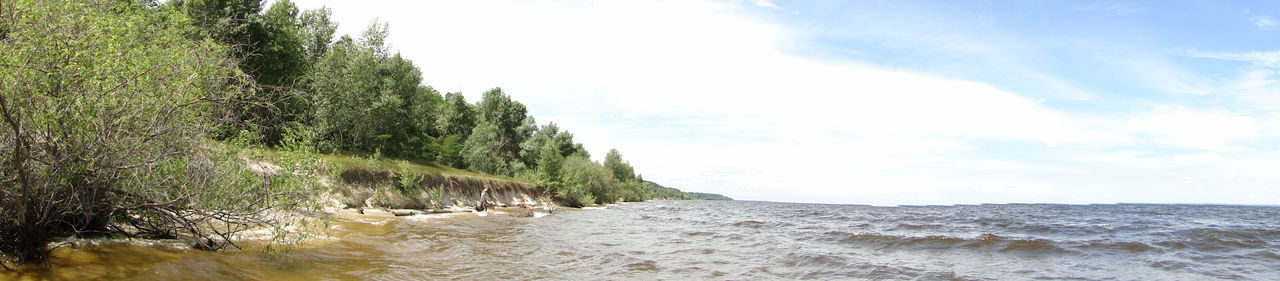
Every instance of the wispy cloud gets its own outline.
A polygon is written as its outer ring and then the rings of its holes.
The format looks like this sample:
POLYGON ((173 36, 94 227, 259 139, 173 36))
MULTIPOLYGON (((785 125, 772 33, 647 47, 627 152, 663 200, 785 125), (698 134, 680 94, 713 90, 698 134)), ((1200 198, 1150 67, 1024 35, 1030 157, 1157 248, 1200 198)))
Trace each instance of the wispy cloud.
POLYGON ((772 2, 773 1, 767 0, 752 0, 752 3, 757 6, 767 8, 781 10, 783 9, 772 2))
POLYGON ((1212 92, 1234 98, 1236 107, 1242 109, 1253 109, 1269 119, 1280 119, 1280 50, 1274 51, 1260 51, 1236 53, 1226 52, 1206 52, 1188 51, 1187 55, 1193 57, 1232 61, 1246 63, 1247 66, 1240 67, 1232 78, 1221 81, 1214 86, 1212 92))
POLYGON ((1249 18, 1252 23, 1256 26, 1260 28, 1269 28, 1274 27, 1278 24, 1275 20, 1270 17, 1265 15, 1255 16, 1249 18))
POLYGON ((1188 51, 1187 55, 1194 57, 1248 62, 1255 65, 1271 68, 1280 68, 1280 50, 1275 51, 1259 51, 1239 53, 1223 52, 1210 52, 1188 51))
POLYGON ((1143 8, 1135 3, 1113 2, 1106 3, 1092 3, 1076 7, 1074 10, 1090 12, 1100 12, 1120 14, 1130 14, 1142 12, 1143 8))
MULTIPOLYGON (((1182 178, 1217 179, 1225 172, 1205 169, 1209 164, 1236 168, 1241 177, 1280 182, 1272 171, 1255 167, 1277 154, 1248 147, 1269 124, 1259 118, 1220 108, 1157 104, 1111 112, 1107 110, 1077 112, 1055 107, 1039 91, 1086 91, 1037 66, 1031 41, 984 26, 970 30, 958 26, 967 21, 940 14, 926 16, 927 26, 914 25, 914 18, 869 15, 850 35, 888 46, 920 46, 955 58, 971 72, 1004 71, 1013 79, 1046 85, 1029 91, 1013 90, 988 83, 857 61, 834 60, 790 52, 788 47, 803 39, 796 28, 762 18, 743 4, 779 8, 770 1, 625 1, 543 2, 488 0, 451 2, 403 1, 384 4, 414 6, 410 8, 375 7, 349 1, 326 2, 350 34, 375 15, 392 22, 391 42, 423 68, 424 78, 441 91, 462 91, 474 100, 485 89, 499 85, 527 105, 540 122, 556 121, 596 152, 618 147, 646 178, 684 189, 718 192, 747 199, 885 204, 921 204, 999 202, 1195 201, 1195 193, 1159 193, 1132 186, 1187 187, 1207 183, 1182 178), (904 21, 875 24, 885 18, 904 21), (1150 194, 1169 194, 1151 200, 1150 194)), ((1234 60, 1272 67, 1280 64, 1280 52, 1238 53, 1195 53, 1197 57, 1234 60)), ((1265 84, 1271 76, 1241 77, 1239 85, 1265 84)), ((1242 195, 1239 203, 1280 198, 1242 195)), ((1215 185, 1219 191, 1245 187, 1228 182, 1215 185)), ((1171 74, 1153 80, 1177 80, 1190 75, 1171 74)), ((300 0, 304 7, 319 7, 317 0, 300 0)))

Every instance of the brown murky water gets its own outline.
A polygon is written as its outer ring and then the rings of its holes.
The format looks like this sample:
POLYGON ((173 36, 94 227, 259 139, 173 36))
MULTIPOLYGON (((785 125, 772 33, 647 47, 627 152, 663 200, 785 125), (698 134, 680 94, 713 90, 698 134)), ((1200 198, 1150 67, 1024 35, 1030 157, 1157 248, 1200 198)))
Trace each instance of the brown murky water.
POLYGON ((302 248, 276 255, 264 255, 250 242, 246 250, 214 253, 193 251, 172 243, 100 242, 95 245, 60 249, 51 265, 16 273, 0 273, 0 279, 37 280, 306 280, 549 279, 553 280, 756 279, 1026 280, 1031 279, 1112 280, 1280 280, 1280 207, 1141 205, 1012 205, 881 207, 753 202, 655 201, 590 210, 563 210, 541 218, 519 218, 497 213, 478 219, 474 213, 451 218, 427 217, 346 217, 333 222, 329 239, 317 239, 302 248))

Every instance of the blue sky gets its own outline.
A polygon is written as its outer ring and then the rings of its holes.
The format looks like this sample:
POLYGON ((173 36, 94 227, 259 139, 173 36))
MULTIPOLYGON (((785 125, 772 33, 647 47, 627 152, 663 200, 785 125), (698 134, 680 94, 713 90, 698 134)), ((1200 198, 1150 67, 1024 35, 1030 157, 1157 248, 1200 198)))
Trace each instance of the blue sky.
POLYGON ((1243 1, 745 1, 723 0, 657 1, 342 1, 302 0, 302 8, 331 7, 343 33, 356 34, 375 17, 391 24, 390 44, 422 68, 426 82, 442 91, 460 91, 473 101, 486 89, 499 86, 526 104, 540 123, 554 122, 570 130, 598 157, 617 147, 647 179, 686 190, 714 192, 751 200, 889 205, 995 203, 1105 203, 1124 202, 1274 204, 1280 201, 1280 24, 1280 5, 1243 1))

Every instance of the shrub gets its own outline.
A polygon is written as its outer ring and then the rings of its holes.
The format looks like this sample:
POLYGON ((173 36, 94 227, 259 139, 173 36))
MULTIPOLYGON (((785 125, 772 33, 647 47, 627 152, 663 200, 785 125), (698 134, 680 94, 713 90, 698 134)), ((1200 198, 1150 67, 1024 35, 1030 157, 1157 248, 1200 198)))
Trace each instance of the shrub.
POLYGON ((215 144, 208 141, 208 128, 226 119, 220 104, 250 84, 227 55, 227 49, 211 42, 191 40, 187 35, 196 33, 181 14, 143 7, 138 1, 88 0, 84 1, 5 1, 2 5, 11 5, 15 21, 0 23, 5 34, 0 41, 0 129, 0 186, 0 247, 0 252, 16 256, 20 261, 37 262, 46 259, 45 244, 60 237, 104 235, 118 233, 144 237, 227 236, 246 228, 282 225, 262 215, 268 210, 287 210, 296 206, 315 184, 306 180, 315 169, 315 159, 303 151, 281 155, 281 168, 268 173, 250 169, 241 158, 239 146, 215 144))

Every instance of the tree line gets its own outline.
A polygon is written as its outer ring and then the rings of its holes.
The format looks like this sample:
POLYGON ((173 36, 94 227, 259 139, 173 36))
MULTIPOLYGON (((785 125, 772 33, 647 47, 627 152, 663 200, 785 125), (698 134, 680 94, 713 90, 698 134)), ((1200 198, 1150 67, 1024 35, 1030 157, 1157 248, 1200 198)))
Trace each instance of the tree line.
POLYGON ((542 184, 560 203, 571 206, 652 199, 689 199, 689 195, 644 180, 616 149, 597 163, 571 133, 552 123, 538 124, 524 106, 498 87, 483 93, 480 101, 468 102, 461 93, 440 93, 425 83, 419 67, 388 46, 389 25, 373 23, 358 36, 340 35, 328 9, 301 10, 289 0, 274 1, 268 8, 262 0, 0 0, 0 154, 0 251, 24 261, 41 261, 47 257, 46 244, 56 237, 114 235, 155 238, 223 236, 254 227, 284 228, 287 224, 261 215, 266 211, 300 209, 317 190, 318 152, 378 155, 424 161, 542 184), (245 164, 244 147, 270 147, 279 170, 265 171, 245 164))
POLYGON ((573 206, 648 199, 654 196, 617 150, 611 150, 603 163, 593 162, 583 144, 574 142, 572 133, 552 123, 539 124, 527 112, 526 107, 499 88, 488 89, 476 103, 468 102, 461 93, 441 93, 426 84, 418 67, 388 46, 389 26, 384 23, 372 23, 357 37, 335 35, 337 24, 331 20, 331 11, 325 8, 304 11, 288 0, 277 1, 263 11, 261 0, 176 0, 159 5, 159 9, 171 9, 189 17, 205 38, 231 47, 232 56, 245 58, 238 68, 254 80, 258 87, 238 97, 240 101, 228 104, 237 121, 215 128, 215 137, 229 137, 246 130, 257 132, 265 145, 279 145, 284 132, 292 130, 313 130, 316 135, 315 145, 321 152, 371 154, 425 161, 495 175, 510 176, 544 185, 561 201, 573 206))

